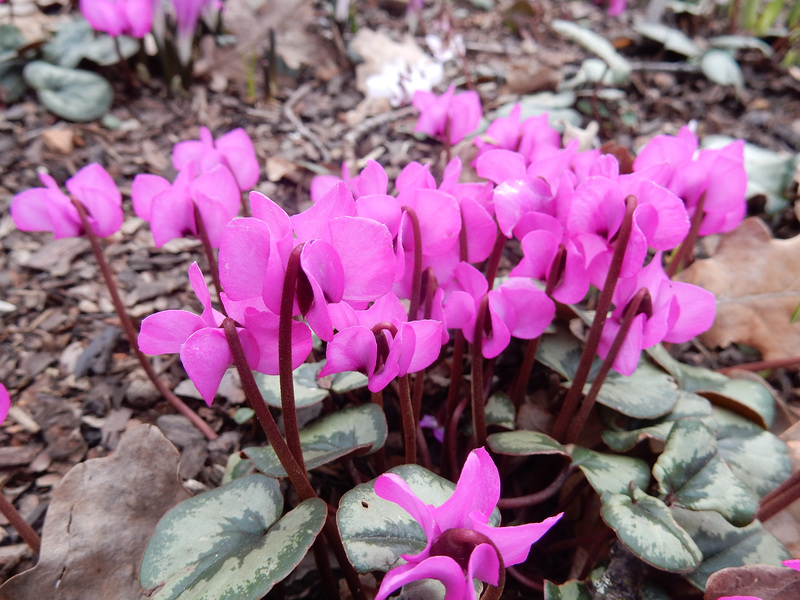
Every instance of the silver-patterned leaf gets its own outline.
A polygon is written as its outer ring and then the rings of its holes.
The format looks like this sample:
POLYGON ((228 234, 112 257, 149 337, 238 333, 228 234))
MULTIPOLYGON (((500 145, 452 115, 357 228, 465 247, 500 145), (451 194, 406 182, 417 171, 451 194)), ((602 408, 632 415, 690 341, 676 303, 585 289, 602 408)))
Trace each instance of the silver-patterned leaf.
POLYGON ((743 526, 751 522, 758 507, 759 497, 753 490, 735 476, 719 454, 715 434, 709 427, 697 419, 688 418, 676 422, 667 440, 664 452, 660 455, 653 468, 653 475, 659 483, 659 493, 672 499, 672 505, 700 511, 710 510, 718 512, 734 525, 743 526))
POLYGON ((487 425, 495 425, 509 429, 513 429, 515 425, 516 414, 513 402, 506 393, 498 392, 491 395, 488 400, 485 407, 485 417, 487 425))
POLYGON ((90 121, 101 117, 111 108, 113 97, 113 90, 110 84, 98 74, 88 71, 61 67, 41 61, 32 61, 25 66, 23 73, 26 82, 36 90, 40 101, 53 113, 65 119, 78 122, 90 121))
POLYGON ((711 574, 727 567, 735 567, 751 564, 778 564, 793 557, 777 539, 765 530, 760 522, 756 521, 745 527, 735 527, 716 512, 694 511, 673 507, 672 512, 676 520, 681 526, 697 543, 703 558, 702 563, 685 577, 700 590, 704 589, 706 581, 711 574))
MULTIPOLYGON (((678 387, 672 376, 650 363, 646 359, 642 359, 634 373, 629 376, 620 375, 612 371, 607 377, 598 394, 596 402, 626 415, 638 419, 653 419, 661 417, 669 413, 675 407, 679 396, 678 387)), ((587 383, 584 389, 585 395, 589 390, 592 383, 587 383)))
MULTIPOLYGON (((357 486, 345 494, 340 501, 337 517, 337 522, 348 557, 358 571, 364 573, 377 570, 386 572, 404 562, 400 554, 416 554, 423 550, 427 542, 424 532, 417 522, 398 504, 379 498, 374 491, 375 480, 357 486)), ((418 465, 402 465, 387 471, 401 477, 424 503, 439 507, 450 497, 455 489, 455 484, 418 465)), ((490 518, 490 524, 498 526, 500 519, 499 510, 495 509, 490 518)))
MULTIPOLYGON (((385 442, 388 432, 385 416, 380 407, 372 403, 359 406, 342 409, 318 419, 299 433, 306 468, 311 469, 329 463, 357 450, 368 453, 378 450, 385 442)), ((272 446, 246 448, 244 451, 260 471, 272 477, 286 477, 286 473, 272 446)))
POLYGON ((568 581, 562 584, 556 584, 550 581, 545 580, 544 585, 544 600, 592 600, 592 596, 589 591, 587 584, 581 581, 574 580, 568 581))
POLYGON ((165 515, 158 525, 145 553, 140 572, 140 583, 145 589, 154 590, 152 597, 161 600, 257 600, 289 574, 305 555, 325 522, 328 510, 324 501, 315 498, 304 501, 278 521, 282 507, 282 499, 277 481, 259 474, 237 479, 228 484, 180 503, 165 515))
POLYGON ((632 488, 629 494, 618 494, 607 492, 601 498, 602 503, 601 516, 604 522, 615 531, 619 539, 628 549, 645 562, 659 569, 668 571, 685 573, 693 570, 699 565, 703 555, 691 537, 675 520, 666 504, 660 500, 650 496, 637 488, 632 488))
POLYGON ((551 437, 539 432, 524 430, 501 432, 489 435, 486 442, 494 453, 516 456, 524 456, 550 454, 557 454, 569 457, 569 454, 563 445, 551 437))
POLYGON ((600 453, 576 445, 572 450, 573 465, 579 467, 586 478, 597 493, 602 495, 606 492, 624 494, 628 492, 631 482, 637 489, 645 489, 650 481, 650 470, 647 464, 642 459, 624 456, 600 453))
MULTIPOLYGON (((320 387, 317 382, 317 375, 324 365, 321 361, 316 363, 304 363, 293 371, 293 376, 295 403, 297 408, 307 407, 320 402, 329 395, 329 391, 320 387)), ((265 401, 271 406, 281 408, 281 401, 280 380, 279 376, 266 375, 255 371, 253 374, 260 391, 265 401)))

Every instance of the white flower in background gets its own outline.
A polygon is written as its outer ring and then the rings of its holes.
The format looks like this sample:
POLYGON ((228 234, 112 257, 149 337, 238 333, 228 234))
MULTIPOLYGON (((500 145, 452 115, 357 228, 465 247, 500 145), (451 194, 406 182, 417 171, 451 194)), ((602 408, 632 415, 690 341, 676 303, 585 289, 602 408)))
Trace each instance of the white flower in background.
POLYGON ((366 84, 369 96, 375 98, 388 98, 390 103, 394 107, 410 104, 416 90, 430 91, 443 80, 443 65, 430 57, 425 57, 413 64, 409 64, 405 59, 401 57, 389 63, 384 64, 380 73, 367 77, 366 84))
POLYGON ((425 36, 425 40, 436 61, 443 64, 449 61, 457 59, 461 59, 465 56, 466 50, 463 38, 460 34, 450 35, 446 45, 441 36, 434 34, 429 34, 425 36))

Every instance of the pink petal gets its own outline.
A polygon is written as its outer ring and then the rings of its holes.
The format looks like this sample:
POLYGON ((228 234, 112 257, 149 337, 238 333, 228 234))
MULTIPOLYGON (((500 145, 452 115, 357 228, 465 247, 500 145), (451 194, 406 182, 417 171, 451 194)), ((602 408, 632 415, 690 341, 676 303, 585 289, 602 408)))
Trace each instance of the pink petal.
POLYGON ((191 335, 207 326, 206 322, 199 316, 191 312, 180 310, 166 310, 148 316, 142 321, 138 341, 140 350, 146 354, 155 355, 180 352, 183 345, 191 335))
MULTIPOLYGON (((258 362, 253 368, 257 371, 270 375, 277 375, 279 371, 278 335, 280 320, 278 316, 268 311, 257 311, 249 308, 246 312, 244 324, 247 330, 252 334, 258 345, 260 354, 258 362)), ((292 358, 292 370, 298 368, 306 359, 310 353, 313 345, 311 331, 305 323, 292 320, 292 342, 291 346, 292 358)))
POLYGON ((244 129, 237 128, 220 136, 215 143, 216 149, 225 157, 225 161, 235 178, 240 191, 245 191, 253 187, 258 181, 260 174, 260 167, 252 141, 244 129))
POLYGON ((678 317, 670 332, 664 337, 664 341, 675 343, 685 342, 706 331, 713 325, 715 317, 716 300, 713 294, 697 286, 680 282, 669 282, 669 287, 678 299, 679 311, 678 317))
POLYGON ((131 189, 131 194, 134 211, 137 216, 149 222, 152 217, 152 209, 153 199, 159 194, 169 189, 171 185, 169 181, 162 177, 149 174, 139 174, 134 177, 131 189))
POLYGON ((395 268, 395 257, 391 234, 383 224, 360 217, 342 217, 331 220, 329 226, 331 245, 335 248, 341 262, 344 281, 343 298, 349 301, 370 301, 389 293, 394 282, 395 268))
POLYGON ((402 324, 401 329, 409 328, 413 329, 415 336, 415 343, 413 349, 413 354, 409 364, 405 372, 412 373, 420 371, 431 365, 438 357, 440 353, 442 340, 442 322, 433 320, 420 320, 402 324))
POLYGON ((511 277, 498 288, 504 297, 510 302, 514 310, 516 323, 510 332, 512 336, 523 339, 533 339, 540 336, 552 321, 555 315, 555 306, 552 300, 537 286, 530 279, 515 277, 511 277))
POLYGON ((156 247, 160 247, 173 239, 183 237, 187 232, 193 235, 197 234, 192 200, 186 193, 173 187, 154 197, 152 203, 152 218, 150 222, 151 229, 156 247))
POLYGON ((397 589, 413 581, 425 579, 437 579, 445 585, 445 593, 444 600, 474 600, 475 592, 471 582, 467 582, 462 569, 453 559, 447 556, 436 556, 428 558, 417 564, 411 563, 397 567, 386 574, 374 600, 383 600, 387 598, 397 589))
POLYGON ((432 511, 434 520, 442 531, 452 528, 471 528, 470 514, 476 511, 485 517, 487 522, 500 497, 500 481, 497 468, 485 448, 478 448, 469 453, 453 494, 446 502, 432 511))
POLYGON ((79 200, 86 208, 93 222, 92 227, 97 236, 104 237, 112 234, 120 228, 124 217, 121 206, 121 193, 111 177, 100 164, 92 163, 81 169, 72 177, 66 181, 66 186, 71 195, 79 200))
MULTIPOLYGON (((234 301, 261 295, 270 254, 270 232, 267 224, 257 218, 241 218, 229 222, 221 236, 218 260, 220 277, 224 290, 234 301)), ((277 282, 272 283, 277 286, 277 282)))
MULTIPOLYGON (((200 160, 204 153, 209 151, 213 151, 213 146, 202 140, 187 140, 176 143, 173 147, 172 152, 172 160, 173 168, 177 171, 183 170, 189 163, 200 160)), ((201 130, 209 131, 204 126, 201 130)))
POLYGON ((426 504, 414 493, 406 482, 396 474, 387 473, 378 477, 375 482, 374 488, 376 495, 385 500, 395 503, 405 510, 421 527, 430 544, 436 532, 432 506, 426 504))
POLYGON ((371 377, 375 370, 377 357, 377 344, 374 335, 371 330, 364 327, 356 326, 339 331, 328 344, 326 352, 327 361, 319 375, 321 377, 332 374, 349 371, 357 371, 371 377))
POLYGON ((469 559, 467 571, 467 581, 471 582, 475 579, 495 585, 499 583, 499 573, 500 565, 496 550, 492 545, 485 543, 477 546, 473 551, 469 559))
POLYGON ((327 304, 341 301, 344 288, 344 275, 340 260, 335 250, 331 245, 319 240, 311 240, 305 244, 301 252, 300 261, 305 280, 310 286, 310 290, 304 290, 303 285, 303 279, 298 279, 298 302, 309 325, 316 334, 324 341, 330 341, 333 337, 333 329, 331 320, 327 310, 327 304), (314 297, 307 297, 309 291, 314 297))
POLYGON ((488 151, 478 157, 476 161, 476 170, 479 176, 483 178, 488 179, 499 185, 507 180, 520 178, 526 176, 526 166, 524 157, 520 154, 511 150, 499 149, 488 151))
POLYGON ((552 527, 559 521, 564 513, 550 517, 539 523, 532 523, 524 525, 507 527, 492 527, 474 518, 470 527, 487 536, 493 542, 500 552, 506 566, 512 566, 524 562, 528 555, 532 544, 536 542, 552 527))
POLYGON ((2 423, 6 418, 10 409, 11 403, 10 396, 5 386, 0 382, 0 423, 2 423))
POLYGON ((351 192, 343 182, 339 182, 317 202, 308 209, 291 217, 291 225, 299 241, 305 241, 313 239, 320 239, 330 243, 330 236, 328 228, 330 220, 345 216, 356 216, 355 201, 351 192))

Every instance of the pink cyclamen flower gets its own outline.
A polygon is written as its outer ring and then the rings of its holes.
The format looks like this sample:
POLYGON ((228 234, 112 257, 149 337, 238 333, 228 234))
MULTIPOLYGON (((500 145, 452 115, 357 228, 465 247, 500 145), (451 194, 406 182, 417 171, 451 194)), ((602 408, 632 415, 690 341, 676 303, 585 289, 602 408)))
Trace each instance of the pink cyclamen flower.
POLYGON ((151 30, 153 19, 153 8, 154 4, 152 0, 80 0, 80 9, 83 15, 95 31, 105 32, 111 36, 127 35, 137 38, 142 38, 151 30))
POLYGON ((375 481, 375 492, 379 497, 397 504, 409 513, 423 529, 427 540, 425 548, 417 555, 401 555, 407 562, 389 571, 384 578, 375 600, 383 600, 404 584, 423 579, 438 579, 445 585, 447 600, 475 600, 474 578, 496 586, 499 579, 499 553, 506 567, 518 564, 526 560, 532 544, 539 540, 561 517, 563 513, 546 519, 542 522, 510 527, 493 527, 488 523, 500 497, 500 478, 496 467, 485 448, 478 448, 469 454, 452 496, 441 506, 436 507, 424 503, 398 475, 383 474, 375 481))
POLYGON ((244 129, 238 128, 225 133, 215 140, 207 127, 200 127, 199 140, 188 140, 176 143, 173 148, 172 156, 173 166, 178 172, 185 169, 189 163, 196 163, 198 173, 208 172, 218 165, 222 165, 228 168, 235 178, 241 192, 250 190, 258 181, 260 173, 260 167, 252 141, 244 129))
POLYGON ((188 234, 197 235, 198 231, 194 209, 196 205, 206 228, 211 246, 218 248, 226 224, 237 215, 240 205, 240 192, 234 176, 226 166, 218 164, 206 172, 200 171, 200 164, 189 161, 172 184, 163 177, 149 174, 139 174, 134 179, 131 192, 134 211, 137 216, 149 222, 156 247, 162 246, 171 240, 188 234))
POLYGON ((172 0, 172 4, 174 8, 177 25, 177 50, 179 59, 182 64, 187 64, 191 59, 193 39, 198 19, 203 12, 217 10, 221 9, 221 2, 218 0, 172 0))
MULTIPOLYGON (((61 191, 53 178, 45 173, 40 173, 40 178, 46 187, 26 190, 14 196, 11 205, 11 216, 17 228, 23 231, 53 231, 55 239, 81 236, 84 231, 77 209, 72 203, 69 197, 61 191)), ((123 221, 122 200, 120 192, 110 175, 99 164, 93 163, 82 168, 72 177, 65 184, 70 195, 79 201, 85 207, 92 230, 97 236, 104 237, 111 235, 119 229, 123 221)))
POLYGON ((479 95, 474 91, 467 91, 455 95, 454 86, 450 86, 447 91, 440 96, 436 96, 434 93, 420 90, 415 93, 412 103, 421 112, 414 132, 425 133, 433 137, 448 141, 452 145, 457 143, 478 127, 482 113, 482 109, 479 95))
POLYGON ((0 382, 0 423, 2 423, 6 418, 10 409, 11 399, 10 401, 10 396, 5 386, 0 382))

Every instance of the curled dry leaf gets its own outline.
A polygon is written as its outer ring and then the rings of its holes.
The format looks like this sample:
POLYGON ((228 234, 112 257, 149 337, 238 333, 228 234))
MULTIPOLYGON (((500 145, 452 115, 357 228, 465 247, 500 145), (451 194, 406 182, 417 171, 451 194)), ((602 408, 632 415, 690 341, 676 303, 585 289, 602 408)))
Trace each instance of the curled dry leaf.
POLYGON ((145 425, 134 429, 123 437, 115 453, 109 457, 89 460, 74 467, 65 476, 54 492, 44 525, 40 557, 37 566, 10 579, 0 589, 0 600, 36 600, 56 597, 61 600, 84 600, 90 598, 105 598, 119 600, 139 600, 145 598, 138 582, 138 570, 146 546, 158 521, 167 510, 188 497, 177 476, 179 456, 174 446, 153 426, 145 425))
POLYGON ((736 230, 723 236, 714 255, 707 259, 698 260, 680 274, 676 279, 698 285, 714 293, 717 299, 716 319, 711 329, 701 336, 701 340, 710 347, 725 347, 733 343, 749 345, 760 350, 765 360, 788 358, 800 354, 800 323, 792 323, 791 318, 800 300, 800 236, 785 240, 773 238, 765 223, 756 217, 744 220, 736 230))

